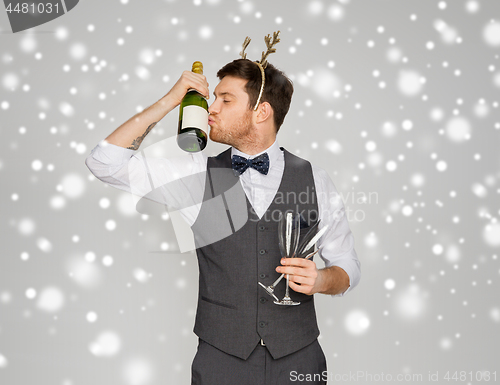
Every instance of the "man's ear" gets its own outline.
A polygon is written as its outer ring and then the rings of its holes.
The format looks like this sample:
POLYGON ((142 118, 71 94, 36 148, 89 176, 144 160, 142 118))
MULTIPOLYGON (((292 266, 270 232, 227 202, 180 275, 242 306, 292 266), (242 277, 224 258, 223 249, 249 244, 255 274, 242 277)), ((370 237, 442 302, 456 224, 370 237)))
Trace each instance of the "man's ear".
POLYGON ((256 122, 259 123, 265 122, 265 121, 273 118, 273 110, 271 106, 268 102, 263 102, 259 104, 257 111, 256 122))

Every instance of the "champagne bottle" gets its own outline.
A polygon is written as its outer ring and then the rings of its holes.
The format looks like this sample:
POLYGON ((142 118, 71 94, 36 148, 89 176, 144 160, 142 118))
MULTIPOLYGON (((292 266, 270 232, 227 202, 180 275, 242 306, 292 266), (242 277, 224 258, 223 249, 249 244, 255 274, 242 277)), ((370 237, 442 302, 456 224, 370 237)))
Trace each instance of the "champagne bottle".
MULTIPOLYGON (((177 140, 179 147, 183 150, 189 152, 197 152, 202 150, 206 147, 207 141, 207 136, 206 132, 208 127, 208 103, 204 96, 194 89, 190 89, 184 97, 180 105, 179 120, 177 140)), ((192 72, 203 74, 203 66, 201 62, 197 61, 193 63, 192 72)))

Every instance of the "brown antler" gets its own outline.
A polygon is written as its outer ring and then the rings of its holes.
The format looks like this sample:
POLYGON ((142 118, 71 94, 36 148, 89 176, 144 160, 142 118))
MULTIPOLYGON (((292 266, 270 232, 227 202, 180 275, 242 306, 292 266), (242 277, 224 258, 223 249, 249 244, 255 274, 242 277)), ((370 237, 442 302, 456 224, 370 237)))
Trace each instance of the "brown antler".
POLYGON ((243 48, 241 52, 240 53, 242 59, 246 59, 246 55, 245 50, 249 44, 251 40, 248 36, 247 36, 242 46, 243 48))
POLYGON ((263 51, 262 53, 262 57, 260 63, 264 69, 267 65, 267 57, 272 53, 276 52, 276 48, 273 48, 276 44, 280 42, 279 35, 280 31, 278 31, 273 33, 273 36, 272 40, 269 34, 264 38, 266 43, 267 49, 267 51, 263 51))

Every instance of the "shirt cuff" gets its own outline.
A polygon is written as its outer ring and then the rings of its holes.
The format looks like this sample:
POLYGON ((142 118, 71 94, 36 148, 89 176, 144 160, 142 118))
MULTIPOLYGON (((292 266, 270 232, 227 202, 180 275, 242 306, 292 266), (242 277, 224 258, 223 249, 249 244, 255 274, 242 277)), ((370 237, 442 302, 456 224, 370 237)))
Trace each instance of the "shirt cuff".
POLYGON ((120 165, 129 161, 130 157, 135 153, 135 150, 130 149, 118 146, 102 140, 91 152, 93 158, 99 161, 104 164, 111 165, 120 165))
POLYGON ((351 259, 347 260, 343 260, 335 261, 326 267, 337 266, 343 269, 347 274, 349 278, 349 286, 343 293, 335 294, 330 295, 333 297, 343 297, 352 289, 358 284, 360 276, 360 270, 359 263, 354 260, 351 259))

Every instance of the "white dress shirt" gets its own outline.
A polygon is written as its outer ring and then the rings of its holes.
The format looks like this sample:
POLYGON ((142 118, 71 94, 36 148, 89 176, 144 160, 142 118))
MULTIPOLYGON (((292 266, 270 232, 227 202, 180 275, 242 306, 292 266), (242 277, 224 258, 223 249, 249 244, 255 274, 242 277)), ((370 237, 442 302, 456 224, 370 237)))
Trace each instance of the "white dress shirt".
MULTIPOLYGON (((207 165, 207 158, 204 151, 175 158, 154 157, 146 156, 140 152, 118 146, 102 141, 91 152, 85 162, 96 178, 116 188, 130 192, 141 197, 148 195, 149 199, 174 207, 179 207, 183 217, 190 226, 194 223, 200 210, 204 190, 207 165), (190 175, 189 184, 170 183, 190 175), (168 189, 168 185, 175 185, 174 189, 168 189)), ((323 246, 319 254, 327 267, 339 266, 349 275, 350 287, 343 293, 334 296, 342 296, 358 284, 360 277, 360 263, 354 248, 354 239, 349 227, 343 202, 328 174, 323 169, 312 166, 313 175, 316 191, 320 223, 319 229, 328 224, 329 228, 317 243, 318 247, 323 246)), ((231 155, 237 155, 247 158, 254 158, 267 151, 270 162, 269 173, 265 175, 250 167, 240 176, 240 181, 246 195, 256 214, 261 218, 272 202, 279 188, 284 170, 284 155, 276 140, 270 147, 261 153, 250 156, 234 148, 231 155)))

